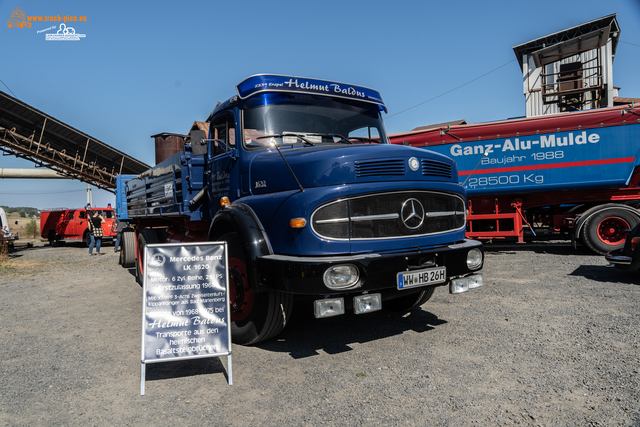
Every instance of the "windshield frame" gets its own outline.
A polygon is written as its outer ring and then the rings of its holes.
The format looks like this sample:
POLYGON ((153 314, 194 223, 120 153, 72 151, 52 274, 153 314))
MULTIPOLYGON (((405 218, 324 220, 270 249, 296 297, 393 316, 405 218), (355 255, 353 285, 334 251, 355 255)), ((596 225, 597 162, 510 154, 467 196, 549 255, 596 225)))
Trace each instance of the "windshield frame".
MULTIPOLYGON (((251 151, 273 148, 270 142, 275 140, 277 145, 308 146, 321 146, 348 147, 353 145, 380 144, 388 144, 388 138, 380 110, 378 105, 330 96, 271 92, 267 94, 260 94, 243 100, 239 108, 241 112, 241 128, 240 137, 243 149, 251 151), (279 106, 287 106, 281 110, 280 114, 295 114, 306 114, 301 110, 310 109, 321 111, 342 111, 346 119, 353 120, 357 126, 358 117, 362 117, 362 127, 355 127, 350 132, 361 129, 375 129, 379 135, 373 136, 369 142, 365 138, 346 135, 347 139, 341 138, 339 133, 331 132, 321 132, 316 129, 310 129, 306 132, 297 132, 293 129, 280 129, 280 132, 267 132, 263 130, 253 129, 254 134, 247 136, 247 114, 252 111, 262 109, 270 109, 278 114, 279 106), (334 134, 332 143, 320 135, 327 136, 334 134), (280 98, 286 102, 279 102, 277 98, 280 98), (275 137, 264 138, 270 135, 275 135, 275 137), (295 111, 299 105, 299 111, 295 111), (258 142, 261 138, 264 142, 258 142), (289 101, 284 100, 284 96, 289 101)), ((325 115, 330 121, 331 115, 325 115)), ((262 116, 268 116, 268 112, 262 116)))

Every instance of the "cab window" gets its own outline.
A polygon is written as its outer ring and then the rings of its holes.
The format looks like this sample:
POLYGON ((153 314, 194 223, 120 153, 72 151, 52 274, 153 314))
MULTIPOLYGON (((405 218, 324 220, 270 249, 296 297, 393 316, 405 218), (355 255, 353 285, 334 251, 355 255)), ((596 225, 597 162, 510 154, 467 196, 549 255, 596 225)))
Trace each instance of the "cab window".
POLYGON ((217 141, 212 141, 214 156, 228 151, 229 147, 235 147, 236 138, 235 125, 235 121, 232 114, 228 113, 216 118, 211 122, 210 129, 210 138, 221 141, 225 144, 222 144, 217 141))

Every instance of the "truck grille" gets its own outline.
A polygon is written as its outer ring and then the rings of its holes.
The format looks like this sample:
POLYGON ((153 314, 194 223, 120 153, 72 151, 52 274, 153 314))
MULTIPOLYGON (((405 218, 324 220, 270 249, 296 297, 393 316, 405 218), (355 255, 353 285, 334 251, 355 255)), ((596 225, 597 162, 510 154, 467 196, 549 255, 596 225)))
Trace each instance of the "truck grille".
POLYGON ((401 176, 405 174, 405 163, 403 159, 387 159, 383 160, 361 161, 355 161, 355 167, 356 177, 365 177, 385 175, 387 176, 392 175, 397 175, 401 176))
POLYGON ((367 195, 335 201, 320 207, 311 216, 312 229, 318 235, 327 239, 350 240, 358 240, 413 237, 443 233, 463 229, 465 225, 465 210, 463 198, 455 194, 423 191, 405 191, 399 192, 367 195))

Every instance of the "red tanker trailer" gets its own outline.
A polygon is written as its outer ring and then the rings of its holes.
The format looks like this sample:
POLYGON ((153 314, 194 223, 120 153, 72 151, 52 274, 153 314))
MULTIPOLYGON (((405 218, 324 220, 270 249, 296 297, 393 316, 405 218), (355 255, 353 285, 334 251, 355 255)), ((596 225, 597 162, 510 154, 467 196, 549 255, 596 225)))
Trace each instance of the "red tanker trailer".
POLYGON ((627 229, 632 228, 640 222, 640 165, 640 107, 631 105, 478 124, 443 126, 390 135, 391 142, 432 150, 450 157, 457 162, 460 182, 464 184, 468 197, 467 236, 480 239, 494 239, 515 238, 521 243, 528 228, 534 235, 543 231, 561 232, 597 252, 606 253, 623 246, 627 229))

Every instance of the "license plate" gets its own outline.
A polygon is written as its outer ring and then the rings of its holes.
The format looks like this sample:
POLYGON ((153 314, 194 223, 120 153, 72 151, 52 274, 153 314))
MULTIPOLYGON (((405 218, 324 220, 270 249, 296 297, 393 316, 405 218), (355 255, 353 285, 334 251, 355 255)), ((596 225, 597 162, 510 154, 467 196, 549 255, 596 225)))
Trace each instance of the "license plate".
POLYGON ((427 269, 398 273, 397 276, 397 287, 399 290, 422 286, 446 282, 446 267, 436 267, 427 269))

